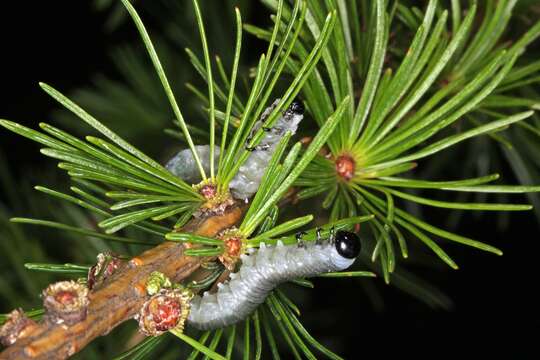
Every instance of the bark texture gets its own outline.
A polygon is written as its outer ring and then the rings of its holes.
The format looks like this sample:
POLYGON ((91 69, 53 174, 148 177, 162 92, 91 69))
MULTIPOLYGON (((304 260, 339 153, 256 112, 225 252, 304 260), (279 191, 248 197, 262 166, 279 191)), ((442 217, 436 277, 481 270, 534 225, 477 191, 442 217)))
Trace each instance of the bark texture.
MULTIPOLYGON (((107 334, 115 327, 134 316, 147 298, 145 287, 146 281, 150 273, 158 271, 163 273, 175 282, 179 282, 193 274, 201 266, 201 258, 184 256, 182 243, 165 242, 130 260, 128 264, 116 272, 101 285, 90 292, 89 297, 90 302, 86 319, 71 326, 51 324, 41 322, 32 328, 13 345, 4 350, 0 355, 0 359, 65 359, 79 351, 96 338, 107 334)), ((183 229, 184 232, 189 232, 209 237, 213 237, 223 230, 237 224, 241 218, 243 208, 232 206, 223 215, 192 219, 183 229)))

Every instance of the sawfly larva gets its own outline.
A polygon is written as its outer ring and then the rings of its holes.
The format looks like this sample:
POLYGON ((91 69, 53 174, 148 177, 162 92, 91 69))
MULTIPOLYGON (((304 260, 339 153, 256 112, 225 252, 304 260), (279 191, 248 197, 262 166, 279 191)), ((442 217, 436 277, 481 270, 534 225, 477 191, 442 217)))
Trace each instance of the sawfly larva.
MULTIPOLYGON (((276 99, 274 103, 263 112, 260 119, 256 122, 251 131, 248 140, 262 127, 265 133, 259 144, 252 148, 246 147, 251 153, 229 184, 229 189, 235 198, 244 200, 249 198, 256 193, 265 171, 277 145, 282 137, 290 130, 293 134, 297 131, 298 125, 303 118, 304 107, 301 102, 297 101, 292 102, 291 104, 277 120, 272 128, 265 128, 261 126, 277 105, 280 99, 276 99)), ((179 152, 167 162, 166 167, 170 172, 184 180, 193 184, 199 183, 202 179, 190 149, 186 149, 179 152)), ((204 169, 208 173, 210 166, 210 145, 198 145, 195 147, 201 161, 204 169)), ((215 147, 214 160, 217 164, 219 157, 220 149, 215 147)))
MULTIPOLYGON (((246 149, 252 152, 248 158, 240 168, 237 174, 230 183, 230 190, 234 197, 240 199, 246 199, 255 194, 276 147, 282 137, 289 131, 294 135, 301 120, 303 119, 304 108, 301 102, 294 100, 286 111, 278 119, 272 128, 262 128, 266 132, 258 145, 252 148, 246 147, 246 149)), ((265 110, 252 129, 249 139, 261 128, 264 122, 280 101, 280 99, 276 99, 272 105, 265 110)))
POLYGON ((299 244, 285 246, 279 240, 276 246, 267 246, 262 242, 259 249, 251 249, 250 255, 241 255, 242 264, 239 271, 230 275, 231 280, 227 283, 219 284, 217 292, 213 294, 206 292, 202 296, 195 296, 192 300, 188 323, 197 329, 205 330, 221 328, 241 321, 251 314, 259 305, 263 303, 272 290, 282 283, 299 278, 316 276, 327 272, 342 271, 351 266, 360 252, 360 241, 357 235, 351 232, 340 231, 336 233, 332 230, 327 240, 321 239, 320 229, 317 233, 317 241, 310 244, 301 240, 301 235, 297 236, 299 244))
MULTIPOLYGON (((192 152, 189 148, 179 151, 174 157, 169 160, 165 166, 171 173, 185 181, 192 184, 198 184, 202 179, 192 152)), ((210 170, 210 145, 196 145, 195 147, 204 169, 207 174, 210 170)), ((216 164, 219 159, 220 150, 218 147, 215 148, 214 157, 216 164)))

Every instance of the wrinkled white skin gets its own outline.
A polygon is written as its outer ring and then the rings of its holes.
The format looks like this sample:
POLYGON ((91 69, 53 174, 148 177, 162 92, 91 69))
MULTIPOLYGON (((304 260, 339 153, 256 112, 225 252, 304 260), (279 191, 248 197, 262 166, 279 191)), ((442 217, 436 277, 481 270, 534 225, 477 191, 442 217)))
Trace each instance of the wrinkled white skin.
MULTIPOLYGON (((198 167, 194 159, 193 154, 189 148, 177 153, 174 157, 169 160, 165 166, 171 173, 189 183, 196 184, 202 181, 202 178, 198 167)), ((196 145, 195 147, 204 169, 207 174, 210 170, 210 145, 196 145)), ((215 164, 217 164, 219 159, 220 149, 216 146, 214 154, 215 164)))
POLYGON ((298 247, 297 245, 285 246, 279 241, 277 246, 266 247, 262 242, 258 250, 253 249, 250 255, 241 255, 242 264, 239 271, 230 275, 231 279, 228 283, 218 284, 218 290, 214 295, 205 292, 203 296, 196 296, 192 299, 188 323, 197 329, 206 330, 221 328, 244 320, 261 304, 275 287, 284 282, 299 278, 316 276, 326 272, 341 271, 346 269, 354 263, 355 259, 348 259, 340 256, 333 243, 327 242, 321 245, 306 243, 304 247, 298 247))
MULTIPOLYGON (((287 110, 278 118, 271 130, 265 133, 262 139, 257 147, 239 169, 236 175, 230 182, 229 188, 233 196, 238 199, 244 200, 249 198, 255 194, 259 186, 265 171, 278 143, 283 136, 290 130, 294 136, 300 122, 304 116, 287 110)), ((187 182, 194 184, 201 181, 200 174, 190 149, 186 149, 181 151, 166 164, 166 168, 172 173, 187 182)), ((209 171, 210 148, 209 145, 197 145, 196 149, 205 171, 209 171)), ((255 124, 251 132, 252 135, 260 128, 265 120, 279 102, 278 98, 274 103, 263 112, 260 119, 255 124)), ((220 149, 216 147, 215 152, 215 163, 217 164, 220 149)))
MULTIPOLYGON (((290 130, 294 136, 300 122, 304 115, 291 112, 287 110, 278 119, 274 124, 271 130, 265 133, 258 146, 240 168, 236 175, 230 183, 230 190, 234 197, 240 199, 247 199, 255 194, 259 186, 265 171, 278 143, 283 136, 290 130)), ((254 134, 262 125, 265 120, 279 102, 278 98, 272 105, 263 112, 260 119, 253 127, 252 134, 254 134)))

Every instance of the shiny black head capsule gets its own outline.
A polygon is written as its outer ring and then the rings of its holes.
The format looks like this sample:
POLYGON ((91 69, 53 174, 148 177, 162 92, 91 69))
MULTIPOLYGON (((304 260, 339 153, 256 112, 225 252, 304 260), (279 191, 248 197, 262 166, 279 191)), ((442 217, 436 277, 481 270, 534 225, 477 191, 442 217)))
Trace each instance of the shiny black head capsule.
POLYGON ((304 106, 301 101, 297 100, 294 100, 290 105, 288 109, 289 111, 299 115, 301 115, 303 114, 305 110, 304 106))
POLYGON ((335 239, 335 244, 338 254, 345 258, 351 259, 356 258, 359 254, 361 249, 361 245, 359 237, 354 233, 346 231, 337 231, 335 239))

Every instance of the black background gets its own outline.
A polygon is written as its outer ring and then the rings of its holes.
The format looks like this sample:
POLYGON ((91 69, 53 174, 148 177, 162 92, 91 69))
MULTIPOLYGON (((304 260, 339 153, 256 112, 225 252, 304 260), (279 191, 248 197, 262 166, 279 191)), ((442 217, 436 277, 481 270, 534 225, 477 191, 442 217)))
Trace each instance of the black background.
MULTIPOLYGON (((417 300, 390 287, 380 286, 385 306, 382 311, 376 311, 365 298, 365 293, 360 290, 359 282, 343 280, 318 280, 311 301, 303 310, 306 325, 317 338, 325 339, 326 334, 339 334, 343 342, 343 355, 351 359, 372 357, 413 356, 420 358, 444 358, 452 356, 468 357, 474 355, 485 357, 507 355, 513 358, 537 358, 538 346, 537 341, 540 329, 537 308, 539 304, 537 258, 538 254, 539 228, 532 214, 512 214, 510 227, 503 232, 497 231, 494 217, 488 214, 479 219, 469 215, 458 232, 494 245, 502 249, 505 254, 501 257, 458 247, 449 247, 449 252, 460 265, 460 271, 434 272, 419 267, 415 273, 431 281, 452 298, 455 304, 453 311, 432 310, 417 300), (335 321, 330 321, 324 313, 328 309, 332 309, 335 321)), ((107 54, 111 48, 126 41, 138 41, 137 33, 125 28, 111 34, 103 30, 105 14, 95 12, 89 2, 73 1, 37 1, 33 2, 10 2, 9 10, 4 4, 0 5, 0 80, 1 86, 0 117, 35 127, 39 121, 49 120, 49 114, 57 106, 37 85, 38 80, 48 82, 65 92, 88 83, 94 73, 100 72, 115 77, 114 69, 107 54)), ((0 134, 0 145, 13 169, 28 167, 52 169, 54 162, 43 159, 34 143, 1 129, 0 134)), ((436 212, 431 220, 436 223, 444 220, 436 212)), ((2 308, 0 313, 10 310, 2 308)))

